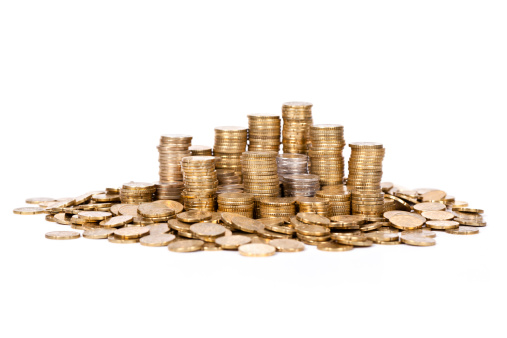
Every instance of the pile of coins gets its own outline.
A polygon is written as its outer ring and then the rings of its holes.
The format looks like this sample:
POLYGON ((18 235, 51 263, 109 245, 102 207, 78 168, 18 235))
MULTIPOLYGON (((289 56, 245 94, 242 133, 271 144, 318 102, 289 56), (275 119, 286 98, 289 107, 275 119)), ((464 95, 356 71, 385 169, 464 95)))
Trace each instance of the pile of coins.
POLYGON ((155 198, 157 200, 170 200, 181 201, 181 195, 184 188, 184 183, 179 181, 173 182, 155 182, 156 191, 155 198))
POLYGON ((212 156, 212 148, 208 146, 198 145, 192 145, 189 149, 191 153, 191 156, 212 156))
POLYGON ((229 169, 241 175, 241 155, 246 149, 248 134, 246 128, 233 126, 226 126, 222 127, 216 127, 215 132, 214 155, 216 158, 216 169, 229 169))
POLYGON ((266 198, 259 201, 259 213, 258 218, 269 218, 288 217, 292 216, 296 214, 296 202, 295 198, 287 197, 269 197, 271 198, 266 198))
POLYGON ((308 147, 310 143, 310 136, 309 131, 310 127, 313 123, 311 107, 312 109, 312 104, 304 102, 285 102, 282 107, 283 129, 282 133, 283 153, 289 153, 306 154, 308 151, 308 147))
POLYGON ((283 179, 282 178, 284 196, 300 196, 313 197, 320 188, 319 180, 319 176, 310 174, 292 174, 290 175, 285 175, 283 179))
POLYGON ((160 144, 157 148, 159 152, 159 170, 160 182, 166 182, 183 181, 180 162, 183 157, 192 156, 189 147, 191 146, 192 136, 189 135, 173 134, 161 135, 160 144))
POLYGON ((351 211, 351 193, 346 187, 342 185, 343 186, 326 186, 320 191, 316 192, 316 197, 325 199, 329 201, 329 206, 328 211, 330 217, 334 216, 343 215, 350 215, 351 211))
POLYGON ((296 232, 297 238, 302 242, 309 245, 319 245, 330 240, 331 236, 331 232, 329 226, 331 222, 328 218, 314 213, 305 212, 301 212, 297 214, 297 216, 291 219, 291 223, 294 227, 296 232))
POLYGON ((185 188, 182 193, 183 201, 186 210, 194 210, 194 209, 215 211, 216 197, 218 184, 217 175, 215 168, 215 157, 209 156, 190 156, 182 159, 181 164, 183 171, 185 188))
POLYGON ((252 194, 244 193, 224 193, 218 195, 217 199, 218 205, 218 212, 229 212, 234 213, 251 218, 253 218, 254 204, 254 197, 252 194))
POLYGON ((252 194, 255 196, 262 196, 275 197, 279 196, 280 191, 279 180, 277 172, 277 166, 276 162, 277 152, 261 152, 247 151, 242 154, 241 159, 241 163, 243 171, 243 179, 244 191, 252 194))
POLYGON ((217 193, 219 194, 229 192, 233 193, 238 192, 243 192, 243 184, 241 184, 241 175, 232 170, 228 169, 217 169, 217 175, 219 184, 217 193))
POLYGON ((384 196, 381 185, 382 171, 382 163, 385 152, 382 144, 371 142, 358 142, 348 144, 351 148, 351 155, 349 161, 349 174, 347 180, 347 185, 352 192, 352 214, 360 214, 372 216, 381 216, 384 211, 384 196))
POLYGON ((311 165, 310 172, 320 177, 320 185, 325 186, 343 185, 344 176, 344 160, 342 152, 345 145, 343 125, 333 124, 319 124, 310 127, 311 148, 308 153, 311 165))
POLYGON ((157 189, 155 185, 150 183, 138 182, 128 182, 130 183, 125 183, 120 191, 120 197, 121 203, 132 204, 138 204, 153 201, 155 193, 157 189))
POLYGON ((280 142, 280 129, 281 123, 279 115, 259 114, 247 115, 249 122, 248 139, 249 137, 248 151, 274 151, 279 152, 280 142))
POLYGON ((327 217, 329 216, 329 200, 324 198, 312 197, 298 197, 297 202, 299 212, 304 212, 315 213, 322 216, 327 217))
POLYGON ((294 154, 288 153, 286 154, 280 154, 277 156, 278 174, 282 182, 286 175, 299 174, 308 174, 308 156, 303 154, 294 154))

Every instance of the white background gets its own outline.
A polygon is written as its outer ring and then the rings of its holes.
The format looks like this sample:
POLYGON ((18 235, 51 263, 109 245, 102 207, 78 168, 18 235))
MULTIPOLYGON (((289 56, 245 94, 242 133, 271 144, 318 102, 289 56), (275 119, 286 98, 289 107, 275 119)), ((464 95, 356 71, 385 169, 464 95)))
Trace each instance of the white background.
POLYGON ((506 9, 505 1, 252 1, 185 1, 18 1, 3 1, 0 6, 0 109, 2 116, 2 188, 0 336, 4 337, 67 336, 219 336, 367 336, 504 336, 506 289, 505 210, 505 123, 507 82, 506 9), (409 188, 435 187, 486 210, 488 225, 478 236, 453 236, 439 232, 436 247, 379 246, 342 253, 325 253, 308 246, 304 253, 278 255, 265 259, 248 259, 234 252, 169 253, 166 248, 151 248, 88 240, 48 241, 43 233, 67 227, 43 221, 44 216, 17 216, 11 210, 34 196, 67 197, 128 182, 158 180, 157 143, 163 133, 188 133, 194 135, 194 144, 212 145, 215 125, 247 125, 247 113, 280 113, 283 101, 300 100, 313 102, 314 123, 343 123, 347 141, 379 141, 385 144, 384 179, 409 188))

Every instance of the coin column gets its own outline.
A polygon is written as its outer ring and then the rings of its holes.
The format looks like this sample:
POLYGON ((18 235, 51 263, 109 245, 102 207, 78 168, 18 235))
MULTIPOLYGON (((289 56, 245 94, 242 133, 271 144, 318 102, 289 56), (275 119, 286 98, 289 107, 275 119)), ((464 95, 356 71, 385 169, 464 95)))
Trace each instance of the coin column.
MULTIPOLYGON (((268 197, 278 197, 280 192, 279 180, 277 172, 277 166, 276 162, 277 152, 259 152, 249 151, 243 153, 241 159, 243 174, 243 183, 245 192, 254 195, 255 201, 255 209, 259 211, 259 201, 268 197)), ((256 213, 256 217, 258 217, 258 213, 256 213)))
POLYGON ((290 217, 296 215, 296 202, 295 198, 291 197, 270 197, 259 201, 259 218, 267 218, 290 217))
POLYGON ((212 156, 212 148, 208 146, 198 145, 194 145, 188 148, 191 152, 191 156, 212 156))
POLYGON ((282 108, 283 128, 282 134, 283 152, 286 153, 291 153, 306 154, 308 150, 308 145, 310 144, 309 129, 313 122, 311 109, 312 105, 311 103, 301 102, 288 102, 283 104, 282 108))
POLYGON ((251 115, 247 115, 249 120, 249 130, 248 132, 249 140, 248 151, 274 151, 278 152, 280 147, 280 130, 281 124, 279 115, 271 115, 253 114, 251 115))
POLYGON ((218 212, 230 212, 245 216, 253 219, 254 200, 254 196, 252 194, 242 193, 222 193, 224 194, 219 194, 217 199, 218 203, 218 212))
POLYGON ((130 183, 125 183, 120 191, 120 199, 122 203, 127 204, 139 204, 153 201, 153 196, 156 191, 156 188, 154 184, 139 182, 128 182, 130 183))
POLYGON ((302 196, 313 197, 320 188, 319 180, 319 176, 311 174, 292 174, 290 175, 285 175, 282 180, 283 186, 284 196, 302 196))
POLYGON ((303 154, 293 154, 287 153, 289 154, 280 154, 277 156, 278 174, 281 180, 283 181, 284 176, 294 174, 308 174, 308 156, 303 154))
POLYGON ((384 209, 384 194, 381 187, 382 171, 382 163, 385 152, 382 144, 370 142, 358 142, 348 144, 351 148, 351 155, 349 161, 349 174, 347 180, 347 185, 352 193, 352 214, 359 214, 369 216, 369 220, 381 220, 384 209))
POLYGON ((182 158, 191 155, 189 148, 191 146, 192 136, 188 135, 172 134, 162 135, 160 139, 160 144, 157 148, 159 152, 159 169, 160 183, 168 182, 183 181, 180 162, 182 158))
POLYGON ((311 147, 309 151, 310 163, 310 173, 320 176, 320 182, 321 186, 327 186, 342 185, 344 176, 344 165, 343 150, 345 143, 343 132, 343 126, 335 124, 318 124, 310 127, 311 147))
POLYGON ((210 156, 190 156, 182 159, 181 163, 183 171, 185 189, 184 189, 182 194, 185 210, 202 210, 215 211, 216 195, 218 185, 217 174, 215 168, 215 158, 210 156))
POLYGON ((329 200, 324 198, 312 197, 297 197, 298 212, 306 212, 315 213, 325 217, 329 217, 329 200))
POLYGON ((231 169, 240 176, 242 172, 241 165, 241 155, 246 150, 247 140, 247 129, 242 127, 230 126, 223 127, 216 127, 215 132, 214 155, 216 158, 216 169, 231 169))
POLYGON ((346 187, 342 185, 343 186, 328 186, 323 188, 323 190, 317 192, 315 196, 329 200, 329 217, 341 215, 351 215, 351 193, 346 187))

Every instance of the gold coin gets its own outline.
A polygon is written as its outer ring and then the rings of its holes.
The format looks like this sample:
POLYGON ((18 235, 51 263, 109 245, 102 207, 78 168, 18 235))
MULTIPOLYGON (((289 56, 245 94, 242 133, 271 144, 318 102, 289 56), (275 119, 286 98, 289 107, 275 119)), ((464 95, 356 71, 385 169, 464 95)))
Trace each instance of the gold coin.
POLYGON ((221 251, 222 249, 223 248, 214 243, 210 242, 205 242, 202 248, 203 251, 221 251))
POLYGON ((106 220, 104 220, 99 223, 101 226, 108 227, 119 227, 132 222, 134 218, 133 216, 127 215, 120 215, 122 216, 118 216, 112 217, 106 220))
POLYGON ((273 246, 278 250, 276 251, 285 252, 299 252, 304 250, 305 248, 304 244, 296 240, 292 239, 273 239, 268 243, 273 246))
POLYGON ((414 210, 421 212, 426 211, 443 211, 447 208, 446 207, 444 204, 436 202, 426 202, 424 203, 415 204, 414 206, 414 210))
POLYGON ((375 231, 375 232, 366 233, 365 236, 367 239, 371 240, 375 243, 380 242, 394 241, 399 240, 399 236, 398 233, 388 232, 375 231))
MULTIPOLYGON (((73 216, 71 217, 67 216, 67 214, 63 213, 59 213, 55 215, 54 216, 54 221, 59 224, 66 225, 70 225, 71 223, 71 219, 73 216)), ((77 215, 73 215, 75 216, 77 215)), ((80 224, 82 224, 81 222, 80 224)))
POLYGON ((436 244, 436 242, 434 238, 420 236, 408 234, 403 234, 403 232, 400 236, 400 238, 401 242, 409 245, 418 246, 432 246, 436 244))
POLYGON ((430 220, 450 220, 454 218, 456 216, 452 213, 447 211, 424 211, 420 214, 424 217, 430 220))
POLYGON ((190 230, 196 237, 201 239, 205 241, 214 241, 214 238, 224 235, 226 228, 221 225, 213 223, 197 223, 190 226, 190 230))
POLYGON ((425 222, 417 217, 416 217, 412 215, 399 214, 391 217, 389 220, 394 227, 404 230, 408 230, 421 228, 425 222))
POLYGON ((86 230, 82 233, 84 238, 93 239, 107 239, 114 231, 114 229, 107 229, 100 228, 96 229, 86 230))
POLYGON ((429 201, 432 200, 439 200, 445 198, 447 194, 446 193, 446 192, 439 190, 431 190, 422 194, 421 198, 423 202, 429 201))
POLYGON ((38 204, 50 202, 54 202, 57 200, 53 198, 43 197, 35 197, 33 198, 29 198, 24 201, 28 204, 38 204))
POLYGON ((330 233, 330 229, 319 225, 309 224, 303 224, 301 225, 297 225, 295 228, 296 232, 303 235, 308 236, 328 236, 330 233))
POLYGON ((268 244, 254 243, 256 244, 246 244, 239 246, 238 250, 239 252, 242 256, 253 257, 265 257, 274 255, 276 251, 275 247, 268 244))
POLYGON ((166 217, 170 216, 175 215, 175 211, 172 209, 168 208, 164 206, 157 205, 153 205, 153 203, 144 203, 139 205, 138 210, 137 210, 140 215, 144 217, 153 218, 166 217))
POLYGON ((150 226, 150 230, 149 235, 156 235, 163 234, 171 232, 167 223, 158 223, 150 226))
POLYGON ((118 213, 120 215, 129 215, 134 217, 138 216, 138 211, 137 213, 138 207, 138 205, 129 204, 125 204, 120 207, 119 206, 118 213))
POLYGON ((480 220, 468 220, 460 218, 455 218, 454 221, 456 221, 460 223, 461 225, 474 226, 480 227, 488 225, 487 224, 487 223, 480 220))
POLYGON ((387 226, 390 224, 387 222, 374 222, 362 226, 361 225, 360 230, 364 232, 378 229, 383 226, 387 226))
POLYGON ((112 216, 113 215, 109 212, 97 211, 82 211, 84 212, 79 212, 78 215, 79 217, 89 221, 103 220, 112 216))
POLYGON ((45 213, 45 209, 38 207, 20 207, 22 208, 17 208, 13 210, 14 215, 15 214, 24 215, 30 215, 41 214, 45 213))
POLYGON ((373 242, 365 237, 360 239, 343 237, 336 240, 339 244, 356 246, 361 247, 368 247, 374 244, 373 243, 373 242))
POLYGON ((397 240, 393 241, 373 241, 374 243, 382 245, 397 245, 401 244, 401 241, 400 240, 397 240))
POLYGON ((169 234, 163 233, 161 234, 151 235, 145 236, 140 239, 140 244, 145 246, 156 247, 166 246, 177 237, 173 234, 169 234))
POLYGON ((169 251, 176 252, 191 252, 198 251, 202 249, 204 244, 204 241, 200 240, 178 240, 178 241, 170 243, 168 246, 169 251))
POLYGON ((481 214, 484 213, 484 210, 475 208, 466 207, 462 207, 452 206, 452 210, 466 213, 477 213, 481 214))
POLYGON ((185 223, 180 221, 176 219, 170 219, 168 222, 168 226, 172 229, 177 231, 181 231, 190 232, 190 228, 191 224, 185 223))
POLYGON ((251 238, 243 235, 231 235, 229 236, 224 236, 216 238, 215 243, 217 244, 224 249, 235 250, 240 246, 251 242, 251 238))
POLYGON ((446 232, 451 234, 462 235, 471 235, 478 234, 480 230, 472 226, 459 226, 458 228, 450 229, 446 229, 446 232))
POLYGON ((345 245, 332 242, 325 242, 317 245, 317 249, 323 251, 334 252, 349 251, 353 249, 354 247, 350 245, 345 245))
POLYGON ((132 239, 139 238, 145 236, 149 234, 149 227, 128 227, 124 228, 116 229, 114 232, 115 237, 127 239, 132 239))
POLYGON ((365 223, 365 220, 363 216, 357 215, 337 215, 339 216, 334 216, 330 217, 330 220, 335 223, 342 225, 361 225, 365 223))
POLYGON ((176 215, 177 219, 181 221, 181 222, 192 223, 200 222, 206 220, 208 220, 212 218, 212 213, 208 211, 198 210, 192 210, 184 212, 183 212, 176 215))
POLYGON ((326 225, 330 225, 330 220, 326 217, 317 214, 306 212, 301 213, 301 212, 296 215, 297 219, 302 222, 308 224, 326 225))
POLYGON ((455 221, 443 220, 432 220, 426 222, 426 226, 430 227, 432 229, 445 230, 450 229, 454 229, 459 227, 459 223, 455 221))
POLYGON ((452 205, 452 207, 468 207, 468 202, 462 201, 454 201, 452 205))
POLYGON ((264 226, 260 221, 248 218, 241 216, 236 216, 232 218, 232 225, 236 227, 238 229, 245 232, 251 233, 255 233, 263 230, 264 226))
POLYGON ((80 237, 80 233, 73 231, 52 231, 54 232, 49 232, 45 234, 46 239, 61 240, 65 240, 76 239, 80 237))
POLYGON ((155 206, 161 205, 159 206, 164 206, 170 209, 175 210, 173 211, 177 214, 182 212, 184 207, 183 206, 182 204, 176 201, 170 200, 160 200, 150 203, 155 206))
POLYGON ((416 229, 414 230, 410 230, 402 231, 402 234, 409 235, 424 237, 434 238, 436 237, 436 233, 428 229, 416 229))
POLYGON ((109 242, 119 244, 130 244, 139 243, 140 239, 140 238, 127 239, 116 236, 114 234, 110 234, 107 238, 109 242))

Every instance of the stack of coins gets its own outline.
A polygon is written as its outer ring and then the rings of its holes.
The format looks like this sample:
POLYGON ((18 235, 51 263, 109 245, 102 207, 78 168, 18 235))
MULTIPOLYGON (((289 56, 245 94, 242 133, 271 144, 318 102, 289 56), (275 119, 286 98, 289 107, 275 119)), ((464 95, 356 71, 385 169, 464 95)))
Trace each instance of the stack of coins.
POLYGON ((218 187, 217 194, 230 193, 240 193, 244 192, 243 184, 230 184, 226 185, 219 185, 218 187))
POLYGON ((154 195, 157 189, 154 184, 141 182, 128 182, 130 183, 125 183, 120 191, 120 197, 121 203, 126 204, 139 204, 153 201, 154 195))
POLYGON ((296 202, 295 198, 287 197, 276 197, 272 198, 266 198, 259 201, 259 213, 258 218, 267 218, 288 217, 296 215, 296 202))
POLYGON ((297 204, 300 212, 304 212, 315 213, 328 218, 329 212, 329 200, 324 198, 312 197, 298 197, 297 200, 297 204))
POLYGON ((358 142, 349 144, 351 148, 351 155, 349 161, 349 175, 347 179, 347 185, 352 192, 352 214, 359 214, 373 216, 381 216, 384 211, 384 194, 381 187, 382 169, 382 163, 385 152, 382 144, 371 142, 358 142))
POLYGON ((218 212, 230 212, 245 216, 253 219, 254 201, 254 197, 252 194, 244 193, 224 193, 218 195, 217 199, 218 205, 218 212))
POLYGON ((346 186, 326 186, 323 190, 316 192, 316 197, 327 199, 329 202, 329 217, 341 215, 350 215, 351 211, 351 192, 347 190, 346 186))
POLYGON ((219 127, 215 128, 215 134, 214 155, 216 158, 216 169, 230 169, 241 175, 241 155, 246 149, 248 135, 247 128, 231 126, 226 126, 224 127, 219 127))
POLYGON ((338 185, 343 184, 344 172, 344 159, 342 154, 345 143, 343 132, 343 126, 335 124, 319 124, 310 127, 311 147, 308 153, 310 158, 310 172, 319 176, 321 186, 338 185))
POLYGON ((313 213, 308 213, 300 212, 295 217, 291 218, 291 224, 295 229, 298 239, 302 242, 309 245, 317 245, 320 243, 330 241, 331 237, 331 233, 329 226, 331 223, 329 219, 320 215, 313 213))
POLYGON ((292 174, 290 175, 286 175, 282 180, 283 186, 284 196, 302 196, 313 197, 320 188, 319 180, 319 176, 310 174, 292 174))
POLYGON ((304 102, 285 102, 282 107, 282 117, 284 122, 282 134, 283 136, 283 153, 289 153, 306 154, 308 150, 308 146, 310 142, 309 128, 313 123, 311 108, 313 104, 304 102))
POLYGON ((259 114, 250 114, 252 115, 247 115, 249 120, 249 140, 248 151, 279 151, 280 143, 280 128, 281 124, 279 115, 259 114))
POLYGON ((278 174, 281 180, 287 175, 296 174, 308 174, 308 156, 304 154, 292 154, 282 154, 278 155, 277 160, 278 170, 278 174))
POLYGON ((241 184, 241 176, 233 170, 227 169, 218 169, 217 171, 217 175, 219 183, 219 185, 241 184))
POLYGON ((184 183, 179 181, 173 182, 155 182, 156 191, 155 198, 157 200, 170 200, 181 201, 181 195, 184 188, 184 183))
POLYGON ((253 194, 255 196, 262 196, 277 197, 280 191, 279 186, 279 180, 277 170, 276 158, 277 154, 276 152, 261 152, 247 151, 242 154, 241 161, 243 172, 243 183, 245 192, 253 194))
POLYGON ((189 147, 189 149, 191 152, 191 156, 212 156, 212 148, 208 146, 198 145, 193 145, 189 147))
POLYGON ((192 136, 188 135, 174 134, 170 134, 166 135, 161 135, 160 144, 157 148, 159 152, 159 164, 160 162, 159 170, 160 182, 166 182, 183 181, 180 162, 182 158, 191 155, 189 148, 191 146, 192 136))
POLYGON ((134 217, 133 223, 141 225, 159 223, 166 222, 170 219, 175 218, 176 211, 164 205, 160 204, 157 204, 161 202, 155 202, 153 203, 145 203, 140 205, 137 209, 138 216, 134 217))
POLYGON ((218 185, 217 174, 215 168, 215 157, 209 156, 190 156, 182 159, 181 164, 183 171, 185 188, 182 194, 184 206, 186 210, 196 210, 194 209, 213 211, 215 210, 216 194, 218 185))

